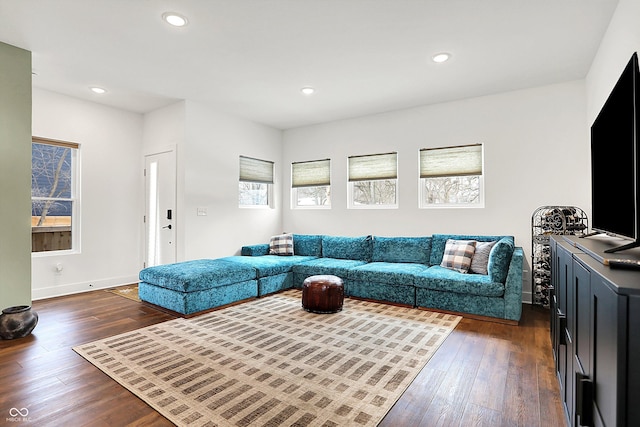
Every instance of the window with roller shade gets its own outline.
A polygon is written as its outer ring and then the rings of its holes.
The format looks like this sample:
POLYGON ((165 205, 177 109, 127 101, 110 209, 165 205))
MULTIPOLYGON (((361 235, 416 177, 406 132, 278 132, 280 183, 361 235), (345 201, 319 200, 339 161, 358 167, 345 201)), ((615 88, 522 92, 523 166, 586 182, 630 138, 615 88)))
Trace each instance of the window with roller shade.
POLYGON ((398 206, 397 199, 397 152, 390 153, 356 156, 352 156, 348 158, 348 172, 349 208, 395 208, 398 206))
POLYGON ((274 178, 274 163, 270 161, 262 160, 244 156, 240 156, 239 161, 239 207, 270 207, 272 203, 272 197, 274 178))
POLYGON ((291 193, 292 199, 292 208, 329 208, 331 204, 330 195, 330 159, 318 160, 292 163, 291 174, 292 189, 291 193))
POLYGON ((433 207, 484 207, 483 170, 483 147, 481 143, 472 145, 424 149, 420 149, 420 207, 424 208, 433 207))

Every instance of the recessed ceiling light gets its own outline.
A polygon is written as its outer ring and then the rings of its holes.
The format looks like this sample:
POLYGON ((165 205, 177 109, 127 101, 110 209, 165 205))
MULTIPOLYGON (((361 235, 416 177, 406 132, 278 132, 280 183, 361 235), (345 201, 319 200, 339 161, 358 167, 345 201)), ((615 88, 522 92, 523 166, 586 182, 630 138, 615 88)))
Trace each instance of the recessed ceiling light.
POLYGON ((433 57, 432 55, 432 60, 437 63, 441 63, 445 62, 450 59, 451 55, 451 54, 444 52, 436 54, 433 57))
POLYGON ((315 93, 315 89, 312 87, 307 86, 302 88, 301 91, 304 95, 311 95, 315 93))
POLYGON ((173 12, 165 12, 162 16, 163 20, 169 24, 173 26, 180 27, 186 26, 188 22, 187 18, 180 14, 173 12))
POLYGON ((98 87, 91 87, 90 90, 95 93, 98 94, 102 94, 106 93, 106 90, 104 88, 98 87))

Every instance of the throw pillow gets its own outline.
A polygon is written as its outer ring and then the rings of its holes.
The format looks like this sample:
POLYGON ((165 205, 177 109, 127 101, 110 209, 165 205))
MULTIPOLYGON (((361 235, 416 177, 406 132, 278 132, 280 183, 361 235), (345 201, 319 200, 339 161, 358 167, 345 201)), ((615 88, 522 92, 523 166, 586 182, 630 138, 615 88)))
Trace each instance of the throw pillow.
POLYGON ((270 240, 269 249, 269 255, 277 255, 290 256, 294 255, 293 235, 284 233, 280 235, 272 236, 270 240))
POLYGON ((487 267, 490 253, 493 246, 497 243, 496 241, 486 242, 482 242, 478 241, 476 244, 475 250, 469 270, 469 272, 478 274, 487 275, 488 271, 487 267))
POLYGON ((449 239, 446 243, 442 261, 440 265, 446 268, 452 269, 461 273, 467 273, 470 267, 475 250, 475 247, 477 242, 473 240, 457 240, 449 239))

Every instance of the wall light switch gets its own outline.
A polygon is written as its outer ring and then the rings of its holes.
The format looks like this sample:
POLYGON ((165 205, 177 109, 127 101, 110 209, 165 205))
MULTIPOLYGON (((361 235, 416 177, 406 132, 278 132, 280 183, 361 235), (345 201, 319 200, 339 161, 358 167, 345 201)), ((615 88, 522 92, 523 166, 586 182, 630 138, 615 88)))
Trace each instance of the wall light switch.
POLYGON ((197 210, 197 216, 206 216, 207 214, 207 208, 205 207, 198 207, 197 210))

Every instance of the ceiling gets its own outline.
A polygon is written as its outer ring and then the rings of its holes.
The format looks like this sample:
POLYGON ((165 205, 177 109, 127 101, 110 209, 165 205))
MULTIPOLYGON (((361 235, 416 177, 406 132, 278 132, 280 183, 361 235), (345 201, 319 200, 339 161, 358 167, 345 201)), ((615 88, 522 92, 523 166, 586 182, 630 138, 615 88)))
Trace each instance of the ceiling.
POLYGON ((204 103, 212 108, 282 129, 585 78, 618 0, 195 0, 0 0, 0 41, 32 51, 33 86, 143 114, 182 99, 204 103), (176 11, 189 18, 187 27, 173 28, 160 18, 165 11, 176 11), (450 52, 453 58, 439 65, 431 60, 432 55, 442 51, 450 52), (317 92, 309 97, 299 93, 303 86, 313 86, 317 92), (108 90, 103 96, 89 92, 89 86, 99 86, 108 90))

